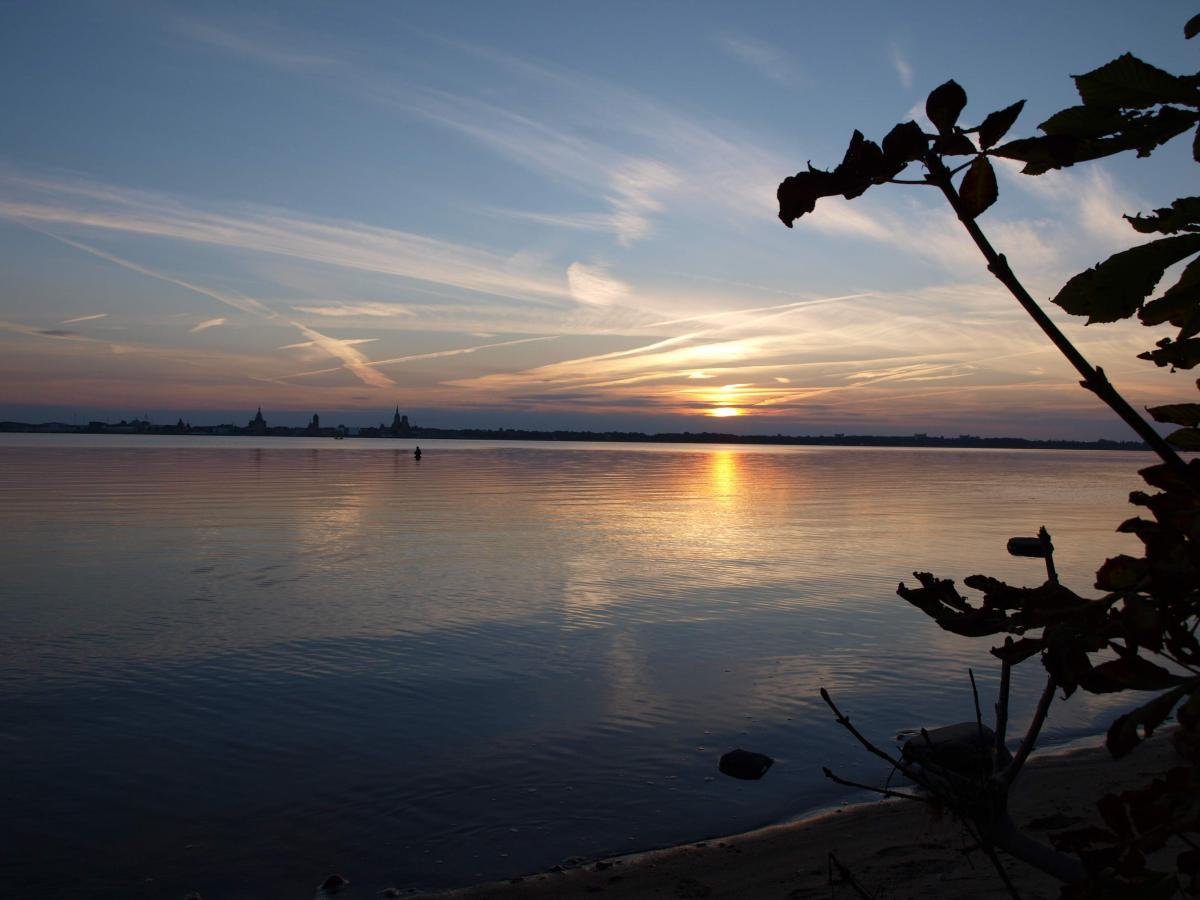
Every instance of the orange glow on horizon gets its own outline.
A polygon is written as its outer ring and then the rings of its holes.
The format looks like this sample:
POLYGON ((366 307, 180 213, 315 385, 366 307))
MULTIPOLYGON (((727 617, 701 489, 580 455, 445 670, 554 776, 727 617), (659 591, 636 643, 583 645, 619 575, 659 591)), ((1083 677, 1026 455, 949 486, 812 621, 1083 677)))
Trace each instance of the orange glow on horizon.
POLYGON ((722 407, 711 410, 707 415, 720 418, 740 416, 744 414, 742 409, 728 407, 722 407))

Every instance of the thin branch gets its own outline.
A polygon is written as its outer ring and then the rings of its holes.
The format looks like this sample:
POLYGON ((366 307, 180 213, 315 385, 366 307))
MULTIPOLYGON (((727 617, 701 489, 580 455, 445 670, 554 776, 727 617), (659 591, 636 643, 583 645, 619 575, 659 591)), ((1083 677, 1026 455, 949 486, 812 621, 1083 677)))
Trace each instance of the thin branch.
POLYGON ((1033 749, 1045 720, 1058 685, 1054 676, 1049 675, 1028 730, 1012 761, 999 775, 999 779, 1005 788, 1010 788, 1033 749))
POLYGON ((972 669, 968 667, 968 672, 971 684, 979 737, 982 745, 984 738, 983 727, 979 697, 976 681, 972 669))
POLYGON ((844 716, 834 703, 826 689, 822 687, 819 692, 822 698, 834 713, 837 722, 849 731, 861 745, 871 753, 886 761, 895 769, 901 772, 912 781, 934 794, 939 794, 938 790, 922 773, 898 759, 893 757, 880 749, 862 735, 851 723, 848 717, 844 716))
POLYGON ((930 181, 922 179, 923 180, 902 179, 892 178, 894 179, 889 179, 887 183, 894 184, 910 185, 929 186, 935 186, 930 181))
POLYGON ((1066 358, 1083 377, 1082 386, 1094 393, 1143 439, 1173 471, 1189 483, 1195 483, 1193 473, 1169 444, 1124 398, 1111 384, 1100 367, 1092 367, 1041 308, 1016 277, 1004 256, 994 249, 971 215, 965 210, 948 170, 938 155, 930 151, 924 157, 930 180, 940 189, 987 262, 989 271, 1003 284, 1066 358))
POLYGON ((872 895, 867 892, 856 880, 848 869, 838 861, 834 854, 831 851, 828 855, 828 881, 831 888, 835 883, 833 877, 833 870, 836 869, 839 877, 846 883, 850 885, 852 889, 856 891, 858 895, 866 900, 873 900, 872 895))
MULTIPOLYGON (((1011 674, 1011 664, 1007 659, 1002 661, 1001 677, 998 696, 995 706, 995 741, 993 770, 1006 753, 1006 735, 1009 706, 1011 674)), ((1012 644, 1012 637, 1005 637, 1005 646, 1009 648, 1012 644)))
POLYGON ((1009 877, 1000 859, 993 846, 989 842, 981 845, 984 852, 992 863, 997 872, 1005 885, 1013 900, 1021 900, 1020 896, 1009 877))
POLYGON ((880 788, 847 780, 839 777, 827 767, 823 767, 823 772, 826 777, 838 784, 849 787, 870 791, 885 797, 893 797, 930 804, 934 802, 928 798, 884 788, 880 788))

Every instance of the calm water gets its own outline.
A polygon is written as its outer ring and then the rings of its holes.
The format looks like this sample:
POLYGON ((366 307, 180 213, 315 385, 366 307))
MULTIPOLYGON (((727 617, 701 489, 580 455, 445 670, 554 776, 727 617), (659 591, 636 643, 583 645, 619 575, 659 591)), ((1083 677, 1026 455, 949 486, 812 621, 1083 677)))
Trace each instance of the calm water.
MULTIPOLYGON (((554 445, 429 442, 419 463, 398 443, 291 439, 13 437, 0 437, 0 773, 0 879, 11 896, 302 897, 333 870, 352 879, 348 897, 369 897, 387 885, 440 887, 540 870, 570 857, 622 852, 743 830, 848 798, 819 771, 827 763, 849 778, 876 778, 879 769, 833 724, 816 691, 825 685, 865 731, 885 741, 900 727, 973 718, 966 666, 975 665, 989 705, 996 678, 983 641, 945 634, 893 593, 914 568, 957 578, 980 571, 1023 584, 1041 581, 1040 561, 1008 558, 1005 539, 1049 526, 1063 579, 1084 591, 1099 560, 1135 544, 1111 529, 1131 512, 1125 500, 1148 456, 1125 453, 554 445), (740 745, 778 759, 763 782, 737 782, 717 774, 718 755, 740 745)), ((1098 730, 1114 709, 1085 697, 1053 708, 1047 744, 1098 730)), ((1017 679, 1018 728, 1037 686, 1029 676, 1017 679)))

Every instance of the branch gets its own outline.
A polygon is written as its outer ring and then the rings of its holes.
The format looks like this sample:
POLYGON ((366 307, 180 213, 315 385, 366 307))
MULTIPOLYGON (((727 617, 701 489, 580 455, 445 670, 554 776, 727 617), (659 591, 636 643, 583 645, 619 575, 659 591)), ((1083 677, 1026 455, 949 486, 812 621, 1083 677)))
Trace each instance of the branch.
POLYGON ((1155 451, 1165 464, 1188 483, 1195 483, 1192 472, 1170 445, 1124 398, 1110 383, 1100 367, 1093 368, 1039 306, 1014 274, 1005 257, 994 249, 971 215, 965 211, 948 169, 936 154, 929 150, 923 160, 929 172, 929 178, 942 192, 987 262, 989 271, 1003 284, 1073 366, 1083 377, 1082 386, 1094 393, 1104 402, 1155 451))
POLYGON ((907 777, 919 785, 935 793, 939 793, 922 775, 900 760, 893 757, 877 747, 862 735, 851 723, 849 718, 842 714, 832 700, 827 690, 823 686, 820 690, 820 695, 833 712, 838 723, 848 730, 863 747, 873 754, 889 763, 893 768, 899 770, 907 777))
POLYGON ((831 851, 828 855, 828 882, 831 887, 836 884, 833 878, 833 870, 836 869, 839 877, 850 886, 858 895, 866 900, 873 900, 872 896, 856 881, 848 869, 838 861, 831 851))
POLYGON ((1032 720, 1019 748, 1012 761, 999 775, 999 781, 1006 790, 1010 788, 1033 749, 1048 714, 1049 709, 1058 685, 1053 675, 1047 677, 1047 682, 1040 698, 1032 720))
MULTIPOLYGON (((1003 757, 1006 750, 1006 734, 1008 717, 1011 673, 1011 663, 1005 659, 1002 663, 1000 686, 995 708, 996 715, 995 722, 995 738, 993 772, 995 770, 995 763, 1003 757)), ((1012 637, 1005 637, 1005 646, 1012 646, 1012 637)))
POLYGON ((866 790, 879 794, 884 797, 892 797, 916 801, 929 804, 933 802, 928 798, 884 788, 880 788, 850 781, 837 776, 827 767, 823 767, 823 772, 826 777, 838 784, 849 787, 866 790))

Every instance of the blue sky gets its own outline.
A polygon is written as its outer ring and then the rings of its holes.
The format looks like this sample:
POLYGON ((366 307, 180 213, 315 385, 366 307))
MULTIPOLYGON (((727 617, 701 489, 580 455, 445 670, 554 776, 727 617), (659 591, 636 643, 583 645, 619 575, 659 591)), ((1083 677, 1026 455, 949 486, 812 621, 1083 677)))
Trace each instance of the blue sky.
MULTIPOLYGON (((379 422, 397 404, 418 424, 807 433, 972 433, 1070 437, 1127 436, 988 275, 956 222, 928 188, 878 187, 853 203, 826 199, 791 231, 775 219, 776 184, 805 164, 836 165, 854 127, 878 139, 896 122, 921 116, 926 93, 951 76, 968 90, 967 120, 1027 97, 1014 137, 1075 100, 1070 78, 1129 50, 1173 72, 1196 71, 1196 47, 1181 38, 1188 3, 760 3, 75 3, 5 3, 0 14, 0 129, 0 418, 248 418, 259 404, 272 422, 379 422)), ((1073 273, 1138 240, 1119 215, 1164 205, 1196 182, 1185 140, 1142 160, 1119 159, 1034 179, 1001 170, 1001 200, 980 221, 1037 297, 1048 298, 1073 273)), ((1132 358, 1158 336, 1133 324, 1090 327, 1060 316, 1067 333, 1140 405, 1179 399, 1191 383, 1132 358)))

